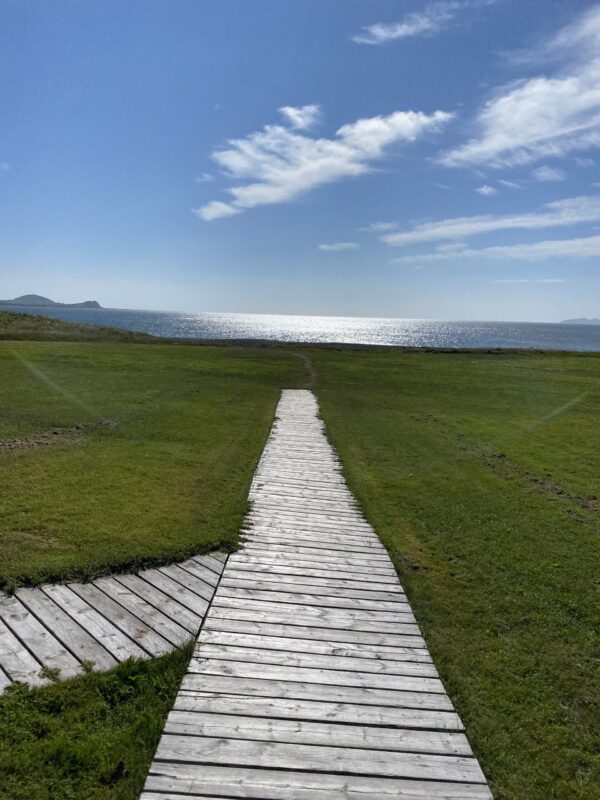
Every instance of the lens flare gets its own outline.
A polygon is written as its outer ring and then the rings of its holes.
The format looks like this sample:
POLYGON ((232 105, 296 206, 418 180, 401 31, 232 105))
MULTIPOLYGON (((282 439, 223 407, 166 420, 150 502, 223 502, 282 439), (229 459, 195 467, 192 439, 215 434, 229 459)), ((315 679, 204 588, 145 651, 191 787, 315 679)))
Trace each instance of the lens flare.
POLYGON ((33 378, 66 400, 72 405, 77 407, 82 410, 91 417, 100 420, 104 418, 79 398, 54 381, 50 377, 19 354, 11 349, 9 352, 23 367, 33 378))
POLYGON ((581 403, 588 394, 588 392, 585 392, 577 397, 552 411, 528 427, 529 431, 536 429, 565 414, 581 403))

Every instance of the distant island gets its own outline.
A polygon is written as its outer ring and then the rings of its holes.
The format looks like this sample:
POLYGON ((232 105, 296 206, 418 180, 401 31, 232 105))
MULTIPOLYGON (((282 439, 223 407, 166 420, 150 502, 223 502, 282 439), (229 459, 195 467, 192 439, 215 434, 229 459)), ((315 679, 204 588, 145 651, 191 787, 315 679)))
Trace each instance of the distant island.
POLYGON ((0 300, 0 306, 20 306, 46 308, 50 307, 71 308, 94 308, 98 309, 102 308, 98 302, 94 300, 90 300, 77 303, 64 303, 56 302, 48 298, 34 294, 28 294, 9 300, 0 300))
POLYGON ((600 325, 600 319, 594 318, 578 318, 574 319, 563 320, 561 324, 584 325, 600 325))

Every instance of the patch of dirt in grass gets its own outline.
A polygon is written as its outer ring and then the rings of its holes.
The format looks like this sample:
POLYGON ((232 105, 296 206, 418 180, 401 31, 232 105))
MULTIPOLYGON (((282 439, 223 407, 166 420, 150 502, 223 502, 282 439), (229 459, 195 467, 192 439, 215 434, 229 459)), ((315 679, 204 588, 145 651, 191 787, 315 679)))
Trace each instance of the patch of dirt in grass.
POLYGON ((76 423, 73 427, 53 428, 44 432, 9 440, 0 440, 0 454, 10 453, 16 451, 29 450, 35 448, 56 445, 74 445, 81 444, 91 435, 101 430, 117 427, 118 423, 110 420, 99 420, 88 423, 76 423))
MULTIPOLYGON (((595 513, 600 513, 600 502, 596 496, 582 497, 568 491, 555 482, 550 475, 539 475, 521 467, 509 459, 505 454, 501 453, 484 454, 482 458, 484 465, 489 469, 507 478, 519 478, 527 481, 532 491, 542 494, 551 495, 574 504, 582 510, 595 513)), ((567 509, 567 513, 576 516, 575 512, 571 509, 567 509)))

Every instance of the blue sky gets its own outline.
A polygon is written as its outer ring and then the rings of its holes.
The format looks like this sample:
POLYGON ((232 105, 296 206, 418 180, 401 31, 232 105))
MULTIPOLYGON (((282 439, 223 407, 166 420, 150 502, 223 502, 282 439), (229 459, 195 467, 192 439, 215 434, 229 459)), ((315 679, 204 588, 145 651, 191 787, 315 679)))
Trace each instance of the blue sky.
POLYGON ((600 316, 600 4, 573 0, 445 0, 441 2, 357 0, 88 0, 4 0, 0 13, 0 297, 35 292, 68 302, 91 298, 112 307, 466 319, 555 320, 575 316, 600 316))

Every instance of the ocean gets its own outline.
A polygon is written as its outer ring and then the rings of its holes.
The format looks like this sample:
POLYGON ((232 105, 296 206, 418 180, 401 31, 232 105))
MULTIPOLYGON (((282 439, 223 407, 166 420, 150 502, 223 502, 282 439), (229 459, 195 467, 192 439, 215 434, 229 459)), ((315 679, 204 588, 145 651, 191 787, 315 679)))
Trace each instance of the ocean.
POLYGON ((74 309, 66 308, 0 307, 6 310, 45 315, 72 322, 96 324, 143 332, 163 337, 224 340, 262 340, 286 342, 356 344, 437 348, 518 348, 581 351, 600 351, 600 325, 591 326, 549 323, 423 320, 379 318, 220 313, 192 313, 114 309, 74 309))

